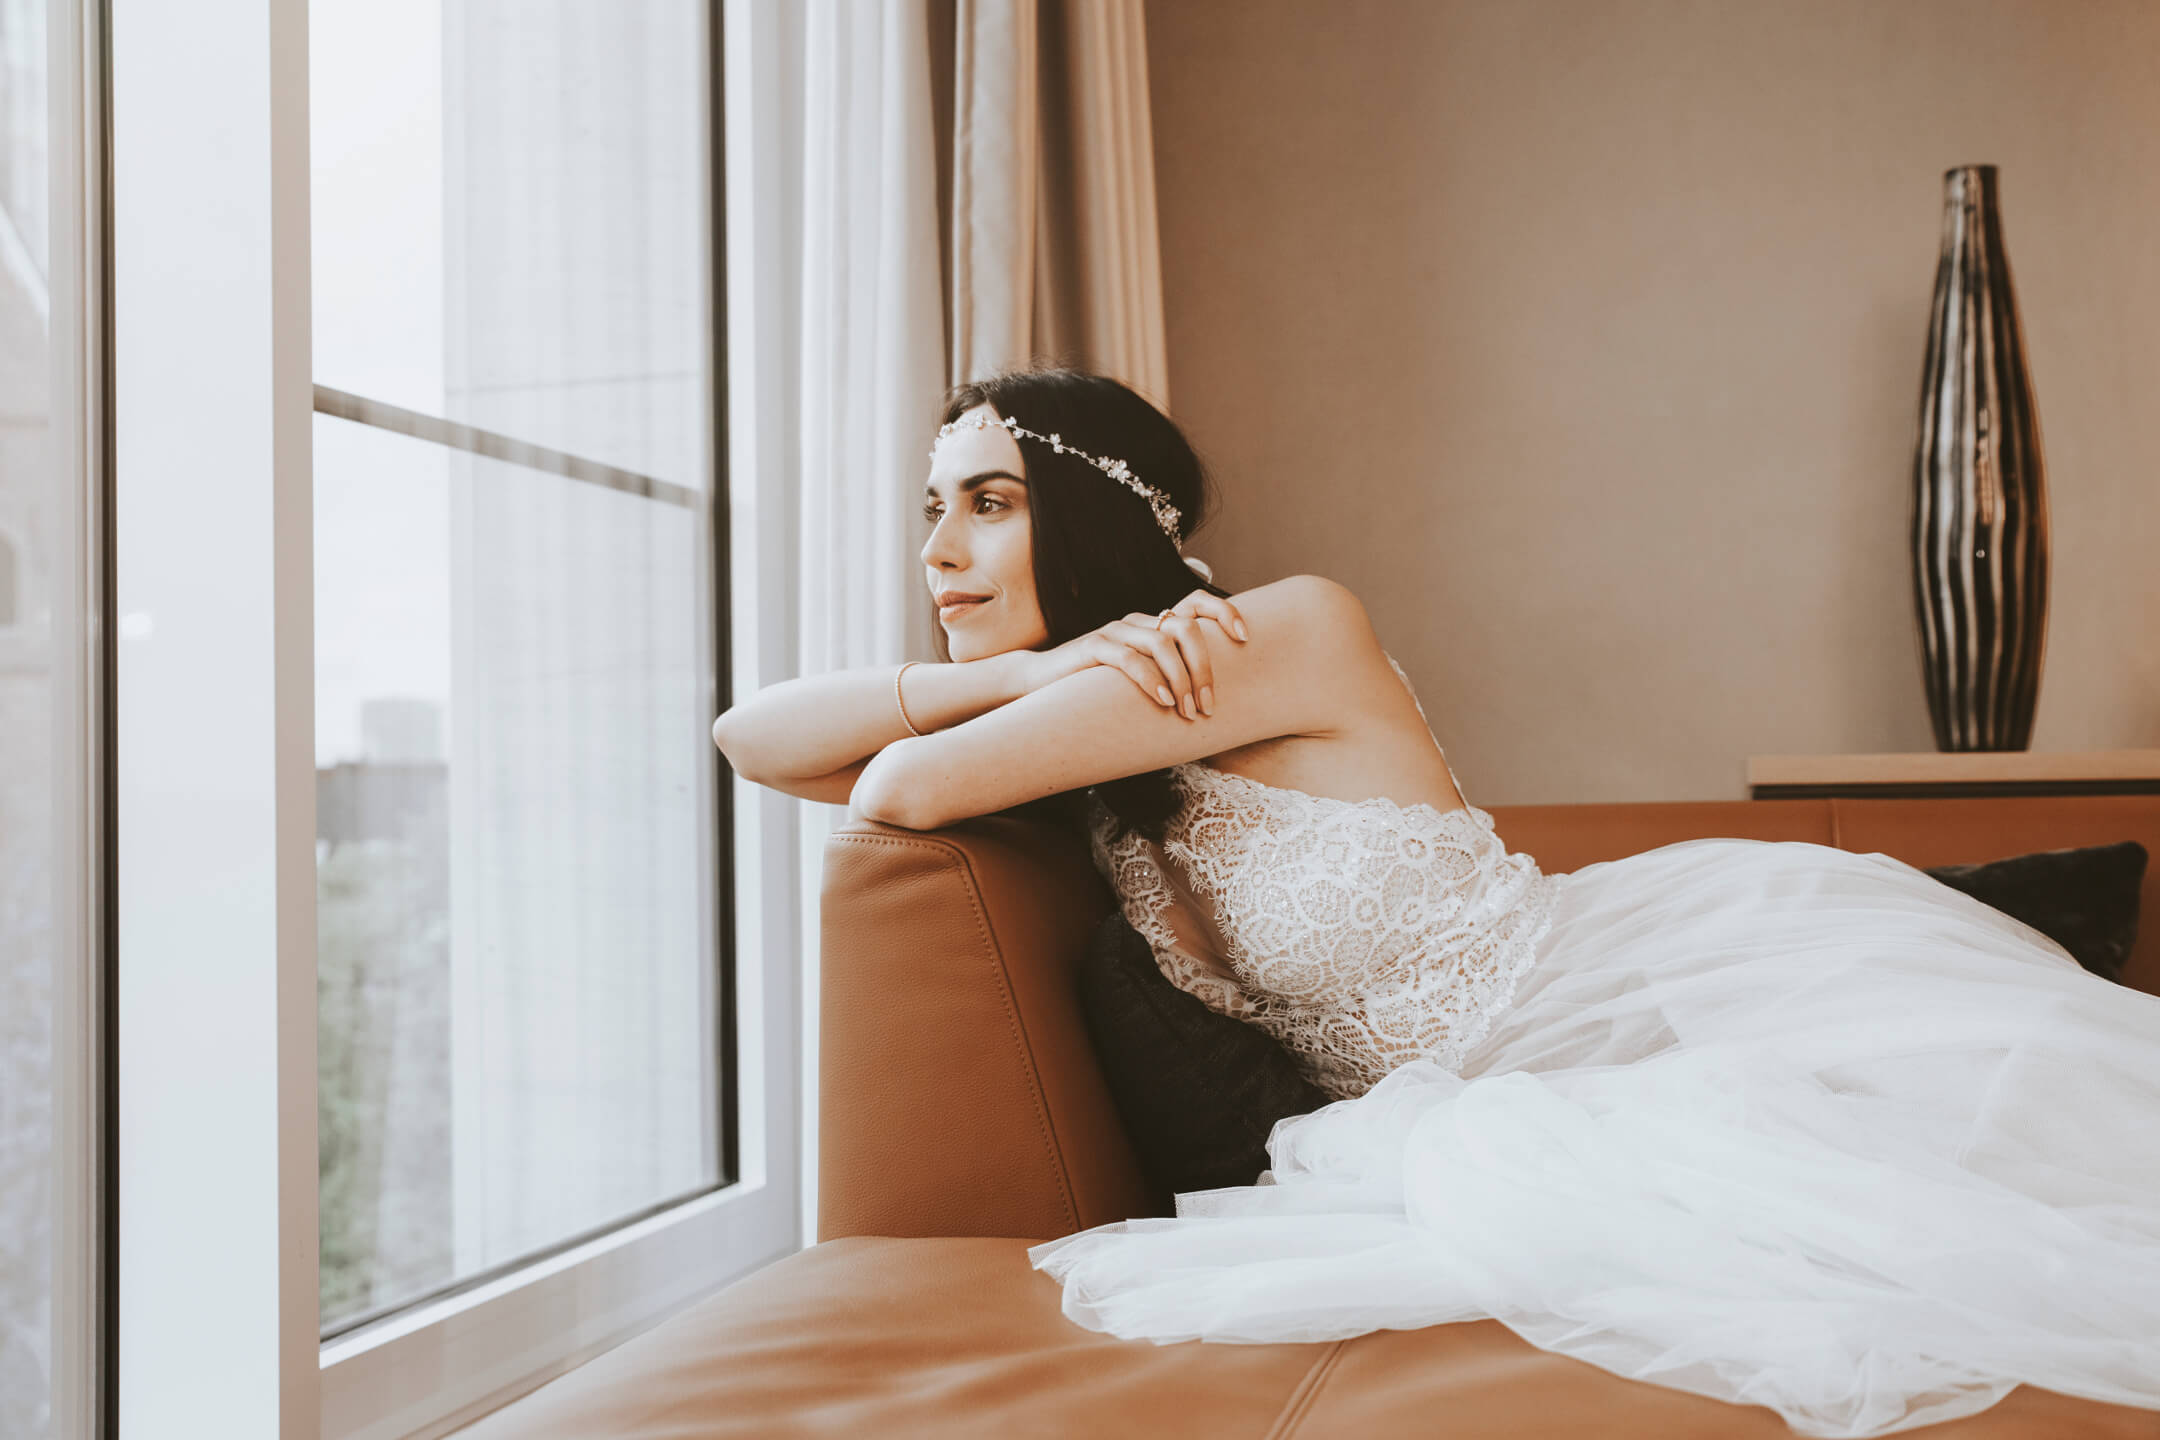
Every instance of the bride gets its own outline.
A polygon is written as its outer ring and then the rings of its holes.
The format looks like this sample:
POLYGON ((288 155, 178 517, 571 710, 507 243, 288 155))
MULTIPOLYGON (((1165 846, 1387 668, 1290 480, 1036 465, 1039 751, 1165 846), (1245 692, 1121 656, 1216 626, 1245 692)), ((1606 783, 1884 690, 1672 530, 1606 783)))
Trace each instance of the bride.
POLYGON ((2089 974, 2049 938, 1891 857, 1800 843, 1704 838, 1546 876, 1466 800, 1413 692, 1350 588, 1306 574, 1229 595, 1179 552, 1209 503, 1202 466, 1172 421, 1120 383, 1070 370, 1030 370, 961 387, 951 394, 926 479, 924 564, 948 659, 806 677, 769 688, 716 720, 714 737, 746 778, 913 829, 1018 807, 1088 828, 1098 865, 1173 982, 1279 1039, 1332 1103, 1276 1125, 1255 1184, 1178 1195, 1175 1215, 1104 1224, 1030 1249, 1077 1324, 1155 1343, 1312 1341, 1493 1316, 1530 1342, 1624 1376, 1775 1410, 1803 1435, 1869 1437, 1982 1411, 2019 1384, 2160 1411, 2160 1000, 2089 974))

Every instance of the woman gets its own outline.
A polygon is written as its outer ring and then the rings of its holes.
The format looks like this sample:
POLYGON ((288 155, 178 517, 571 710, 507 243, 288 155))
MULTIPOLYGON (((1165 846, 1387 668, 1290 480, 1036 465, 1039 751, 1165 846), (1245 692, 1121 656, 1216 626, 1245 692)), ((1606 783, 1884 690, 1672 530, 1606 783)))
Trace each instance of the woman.
POLYGON ((1174 982, 1280 1039, 1333 1103, 1277 1125, 1257 1184, 1179 1195, 1176 1215, 1106 1224, 1029 1250, 1083 1326, 1156 1341, 1300 1342, 1490 1316, 1538 1345, 1635 1378, 1776 1410, 1805 1435, 1872 1436, 1984 1410, 2019 1383, 2160 1411, 2160 1000, 2090 975, 2050 939, 1892 858, 1803 843, 1699 839, 1549 877, 1499 840, 1489 813, 1467 803, 1408 683, 1345 586, 1304 574, 1229 596, 1178 553, 1208 505, 1202 467, 1171 421, 1120 384, 1071 371, 1030 371, 959 388, 949 399, 927 478, 925 579, 937 597, 947 662, 844 672, 776 685, 717 721, 715 738, 749 778, 917 829, 1024 805, 1088 825, 1097 862, 1174 982))

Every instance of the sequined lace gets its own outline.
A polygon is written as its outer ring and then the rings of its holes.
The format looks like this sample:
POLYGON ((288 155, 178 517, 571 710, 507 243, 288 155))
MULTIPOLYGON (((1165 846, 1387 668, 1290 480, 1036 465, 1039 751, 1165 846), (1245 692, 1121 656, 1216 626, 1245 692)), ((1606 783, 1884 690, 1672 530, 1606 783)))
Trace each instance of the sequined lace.
MULTIPOLYGON (((1132 831, 1113 842, 1116 820, 1098 801, 1091 816, 1094 862, 1114 887, 1127 920, 1148 940, 1166 976, 1219 1012, 1256 1025, 1283 1045, 1313 1083, 1335 1100, 1360 1094, 1406 1060, 1427 1057, 1454 1071, 1508 1003, 1551 922, 1558 877, 1542 875, 1531 856, 1506 851, 1488 812, 1471 805, 1449 810, 1377 797, 1353 802, 1273 785, 1190 761, 1169 769, 1183 800, 1158 844, 1132 831)), ((1416 703, 1415 689, 1391 655, 1388 660, 1416 703)))

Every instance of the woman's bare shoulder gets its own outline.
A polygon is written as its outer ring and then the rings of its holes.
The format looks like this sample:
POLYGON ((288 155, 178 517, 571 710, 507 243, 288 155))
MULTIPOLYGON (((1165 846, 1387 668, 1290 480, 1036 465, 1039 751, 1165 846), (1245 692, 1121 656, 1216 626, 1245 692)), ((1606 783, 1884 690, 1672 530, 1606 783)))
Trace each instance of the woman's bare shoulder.
POLYGON ((1318 574, 1299 573, 1230 596, 1251 627, 1265 620, 1301 637, 1297 652, 1318 669, 1311 679, 1323 679, 1346 663, 1360 669, 1376 664, 1386 671, 1386 659, 1367 611, 1358 596, 1344 584, 1318 574))
POLYGON ((1369 710, 1374 696, 1399 687, 1367 611, 1357 595, 1342 583, 1316 574, 1294 574, 1230 596, 1255 637, 1264 632, 1287 643, 1268 647, 1276 662, 1294 672, 1280 677, 1316 696, 1331 696, 1342 708, 1330 730, 1369 710))
POLYGON ((1235 593, 1230 597, 1241 606, 1250 598, 1268 603, 1295 603, 1303 605, 1325 605, 1362 610, 1362 604, 1350 588, 1330 578, 1311 573, 1296 573, 1235 593))

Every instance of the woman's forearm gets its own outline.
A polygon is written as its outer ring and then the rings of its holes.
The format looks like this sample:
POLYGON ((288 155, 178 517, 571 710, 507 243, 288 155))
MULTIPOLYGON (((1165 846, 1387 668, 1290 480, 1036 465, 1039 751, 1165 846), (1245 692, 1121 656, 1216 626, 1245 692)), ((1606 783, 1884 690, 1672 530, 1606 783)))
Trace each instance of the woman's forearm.
MULTIPOLYGON (((824 775, 872 755, 910 734, 895 703, 894 663, 797 678, 770 685, 717 717, 712 736, 738 774, 751 781, 824 775)), ((957 725, 1024 695, 1025 664, 1033 652, 1015 650, 968 661, 915 663, 906 670, 903 685, 907 713, 918 730, 927 733, 957 725)))

